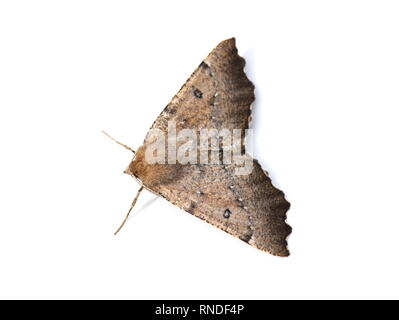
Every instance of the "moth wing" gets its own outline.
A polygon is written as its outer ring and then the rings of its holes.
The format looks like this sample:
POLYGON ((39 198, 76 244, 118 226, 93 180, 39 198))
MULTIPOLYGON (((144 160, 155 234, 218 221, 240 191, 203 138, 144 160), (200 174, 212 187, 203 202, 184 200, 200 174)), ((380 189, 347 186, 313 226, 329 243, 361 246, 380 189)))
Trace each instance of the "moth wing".
POLYGON ((234 37, 220 43, 198 67, 171 101, 156 120, 152 127, 161 130, 166 133, 169 121, 175 121, 178 130, 185 128, 189 128, 197 131, 203 128, 228 129, 244 129, 248 128, 251 111, 251 105, 254 100, 254 86, 249 80, 244 72, 245 60, 238 55, 234 37))
POLYGON ((153 191, 160 195, 175 205, 195 216, 202 219, 259 249, 278 256, 289 256, 286 238, 291 232, 291 227, 285 223, 286 213, 291 205, 285 199, 283 192, 273 186, 270 179, 262 169, 258 162, 254 160, 252 173, 248 175, 235 175, 235 165, 225 166, 221 165, 198 165, 182 166, 179 176, 174 180, 153 187, 153 191))

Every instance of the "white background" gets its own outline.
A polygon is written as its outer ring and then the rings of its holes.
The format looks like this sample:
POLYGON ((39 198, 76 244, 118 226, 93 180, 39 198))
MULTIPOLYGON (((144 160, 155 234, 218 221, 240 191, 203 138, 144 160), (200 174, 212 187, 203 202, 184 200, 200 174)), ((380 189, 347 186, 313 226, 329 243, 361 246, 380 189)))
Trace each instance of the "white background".
POLYGON ((399 5, 397 1, 204 1, 1 1, 0 8, 0 134, 1 146, 0 191, 0 298, 121 298, 126 299, 173 298, 252 298, 256 299, 301 298, 399 298, 398 209, 399 29, 399 5), (118 237, 112 233, 122 220, 138 188, 136 181, 122 173, 131 159, 131 154, 102 135, 102 129, 135 148, 139 146, 151 124, 199 63, 218 42, 236 36, 239 51, 247 60, 247 74, 256 86, 257 101, 254 106, 255 154, 293 205, 287 219, 294 230, 289 239, 291 258, 277 258, 255 249, 147 192, 139 200, 135 213, 118 237))

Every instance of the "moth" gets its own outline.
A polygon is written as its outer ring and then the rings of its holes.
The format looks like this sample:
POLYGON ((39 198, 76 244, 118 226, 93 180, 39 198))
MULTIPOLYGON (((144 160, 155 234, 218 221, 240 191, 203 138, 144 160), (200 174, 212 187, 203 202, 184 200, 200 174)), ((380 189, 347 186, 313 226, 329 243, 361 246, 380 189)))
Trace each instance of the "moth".
MULTIPOLYGON (((200 163, 152 163, 147 160, 148 150, 155 140, 148 134, 142 146, 135 152, 125 145, 135 154, 125 173, 135 178, 141 186, 118 232, 125 223, 142 190, 146 189, 165 199, 187 212, 217 227, 251 245, 273 255, 285 257, 289 255, 286 239, 292 229, 286 222, 286 213, 291 205, 286 200, 283 192, 274 187, 267 173, 258 162, 248 155, 245 156, 253 161, 252 171, 245 175, 236 175, 237 164, 233 163, 206 164, 200 163)), ((235 38, 231 38, 221 42, 201 63, 155 121, 151 129, 164 134, 168 139, 170 123, 174 123, 177 131, 188 128, 197 132, 207 128, 235 130, 239 129, 243 130, 248 129, 251 118, 251 106, 254 100, 254 86, 244 72, 245 60, 238 55, 235 38)), ((165 154, 176 151, 172 147, 168 146, 165 154)), ((223 146, 219 146, 219 154, 223 154, 223 146)))

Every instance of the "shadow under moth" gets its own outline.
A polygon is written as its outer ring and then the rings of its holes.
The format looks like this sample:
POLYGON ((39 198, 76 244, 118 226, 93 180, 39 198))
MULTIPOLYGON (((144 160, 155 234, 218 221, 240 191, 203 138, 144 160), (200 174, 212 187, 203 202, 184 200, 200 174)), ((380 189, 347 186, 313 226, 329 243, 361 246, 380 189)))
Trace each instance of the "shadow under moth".
MULTIPOLYGON (((211 151, 205 155, 213 153, 220 161, 213 162, 205 161, 197 155, 194 160, 183 164, 177 161, 161 162, 148 161, 148 154, 154 143, 154 136, 148 133, 143 145, 136 151, 122 144, 134 153, 134 157, 125 172, 133 177, 140 183, 141 187, 135 198, 125 219, 116 233, 120 230, 126 221, 142 190, 146 189, 167 200, 187 212, 215 226, 257 248, 277 256, 289 256, 286 238, 291 232, 291 228, 285 221, 290 204, 285 200, 284 193, 273 186, 267 173, 256 160, 246 154, 244 155, 253 162, 251 173, 237 175, 237 166, 242 165, 228 160, 224 140, 222 144, 211 143, 211 151)), ((251 120, 251 106, 255 98, 253 85, 244 72, 245 60, 238 55, 235 39, 231 38, 220 43, 199 66, 155 121, 150 131, 164 134, 164 141, 170 142, 171 138, 170 127, 172 122, 177 132, 189 129, 199 133, 206 129, 246 131, 251 120)), ((151 150, 157 159, 164 159, 174 153, 180 147, 187 146, 187 139, 181 142, 177 139, 172 147, 169 143, 164 151, 151 150)), ((241 135, 239 149, 245 153, 245 136, 241 135)), ((199 143, 191 138, 191 145, 197 147, 199 143)))

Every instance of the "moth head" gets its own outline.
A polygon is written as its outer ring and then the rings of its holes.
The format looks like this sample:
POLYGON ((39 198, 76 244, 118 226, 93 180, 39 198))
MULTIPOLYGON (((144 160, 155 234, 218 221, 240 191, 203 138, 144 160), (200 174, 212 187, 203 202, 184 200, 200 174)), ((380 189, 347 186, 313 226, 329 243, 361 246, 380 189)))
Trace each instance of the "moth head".
POLYGON ((179 176, 181 171, 181 164, 168 164, 150 163, 146 158, 146 145, 143 145, 136 151, 135 156, 125 171, 126 174, 130 175, 138 180, 141 184, 150 189, 151 189, 155 186, 163 184, 164 185, 176 180, 179 176))

